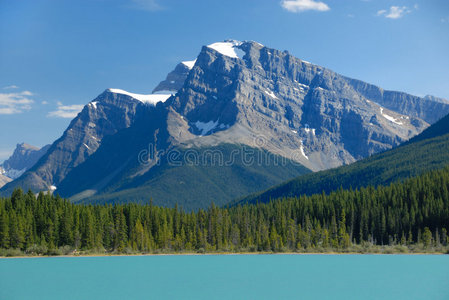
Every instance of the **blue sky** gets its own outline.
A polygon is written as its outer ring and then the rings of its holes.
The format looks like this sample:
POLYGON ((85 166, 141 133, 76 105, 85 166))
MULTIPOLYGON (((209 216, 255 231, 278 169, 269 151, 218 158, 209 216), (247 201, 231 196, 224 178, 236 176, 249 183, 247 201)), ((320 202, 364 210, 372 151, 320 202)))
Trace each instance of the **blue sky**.
POLYGON ((73 116, 80 108, 107 88, 119 88, 138 93, 149 93, 179 61, 194 59, 203 45, 227 39, 255 40, 269 47, 288 51, 297 57, 330 68, 339 73, 376 84, 386 89, 399 90, 422 96, 428 94, 449 98, 449 0, 410 1, 398 0, 214 0, 42 0, 18 1, 0 0, 0 161, 8 157, 18 142, 25 142, 39 146, 52 142, 61 135, 73 116))

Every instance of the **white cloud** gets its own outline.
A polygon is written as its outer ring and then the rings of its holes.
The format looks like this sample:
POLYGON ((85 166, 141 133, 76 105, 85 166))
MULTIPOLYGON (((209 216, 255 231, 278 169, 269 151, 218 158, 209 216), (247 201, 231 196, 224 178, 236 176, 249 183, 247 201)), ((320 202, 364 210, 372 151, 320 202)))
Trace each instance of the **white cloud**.
POLYGON ((41 104, 43 105, 47 105, 49 103, 46 101, 42 101, 41 104))
POLYGON ((386 18, 394 19, 398 19, 402 17, 406 14, 411 13, 411 10, 409 9, 405 6, 399 7, 401 6, 391 6, 388 10, 382 9, 384 10, 380 10, 377 12, 377 16, 383 16, 386 18))
POLYGON ((148 11, 154 11, 161 10, 162 8, 157 2, 156 0, 131 0, 131 3, 130 8, 131 8, 148 11))
POLYGON ((3 87, 3 89, 18 89, 19 87, 15 85, 11 85, 3 87))
POLYGON ((298 13, 310 10, 322 11, 326 11, 330 10, 329 6, 326 3, 318 1, 312 0, 282 0, 281 2, 281 6, 288 11, 296 13, 298 13))
POLYGON ((27 110, 31 110, 31 104, 35 101, 29 97, 33 95, 30 91, 22 91, 24 92, 10 93, 0 93, 0 114, 14 114, 21 113, 27 110))
POLYGON ((73 119, 72 118, 76 117, 79 112, 83 109, 84 105, 64 105, 60 102, 58 100, 57 105, 58 105, 57 110, 49 112, 47 115, 48 117, 69 118, 73 119))

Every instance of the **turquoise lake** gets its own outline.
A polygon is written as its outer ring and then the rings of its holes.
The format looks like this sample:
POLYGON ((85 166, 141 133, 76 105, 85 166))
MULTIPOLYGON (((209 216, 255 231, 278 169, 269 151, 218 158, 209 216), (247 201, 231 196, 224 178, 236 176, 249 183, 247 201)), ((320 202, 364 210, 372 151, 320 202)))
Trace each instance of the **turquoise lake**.
POLYGON ((67 257, 39 258, 22 258, 0 259, 0 300, 24 299, 78 299, 277 299, 449 299, 449 255, 200 255, 179 255, 175 256, 67 257))

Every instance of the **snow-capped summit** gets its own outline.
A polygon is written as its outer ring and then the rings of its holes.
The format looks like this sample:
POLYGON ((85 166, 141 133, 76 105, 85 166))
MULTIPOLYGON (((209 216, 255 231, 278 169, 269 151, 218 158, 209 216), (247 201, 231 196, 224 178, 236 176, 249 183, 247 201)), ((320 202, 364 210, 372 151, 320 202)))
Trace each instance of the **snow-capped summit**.
POLYGON ((164 102, 171 96, 177 92, 170 91, 166 91, 163 93, 160 92, 152 94, 139 94, 128 92, 124 90, 118 89, 114 89, 110 88, 106 91, 113 93, 126 95, 131 97, 144 103, 149 104, 155 105, 159 102, 164 102))
POLYGON ((219 42, 208 45, 207 47, 213 49, 218 52, 226 56, 233 58, 237 58, 242 59, 246 53, 241 49, 239 48, 243 43, 244 42, 233 40, 227 40, 223 42, 219 42))
POLYGON ((182 65, 183 63, 187 68, 192 69, 194 66, 196 62, 196 58, 195 60, 189 61, 182 61, 182 65))

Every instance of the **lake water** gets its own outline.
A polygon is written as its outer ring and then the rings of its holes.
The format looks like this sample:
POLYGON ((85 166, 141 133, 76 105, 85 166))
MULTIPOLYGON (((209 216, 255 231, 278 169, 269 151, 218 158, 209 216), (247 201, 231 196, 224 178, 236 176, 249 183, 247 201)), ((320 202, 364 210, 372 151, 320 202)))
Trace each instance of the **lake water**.
POLYGON ((0 300, 24 299, 78 299, 232 299, 423 299, 449 299, 449 255, 210 255, 194 256, 177 256, 82 257, 24 258, 0 259, 0 300))

